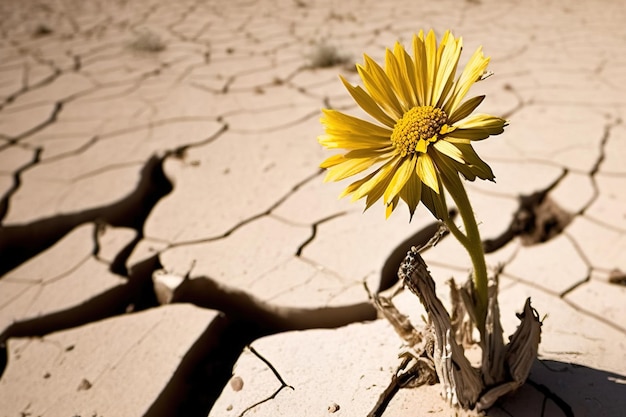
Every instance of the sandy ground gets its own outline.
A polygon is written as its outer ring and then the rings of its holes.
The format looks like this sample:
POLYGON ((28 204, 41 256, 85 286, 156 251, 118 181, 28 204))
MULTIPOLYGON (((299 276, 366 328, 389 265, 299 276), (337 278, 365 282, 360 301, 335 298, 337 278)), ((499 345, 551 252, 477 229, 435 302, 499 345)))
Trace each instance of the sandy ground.
MULTIPOLYGON (((411 223, 403 206, 386 222, 381 204, 363 214, 363 205, 336 199, 345 184, 323 184, 318 164, 329 154, 316 143, 322 106, 359 112, 337 77, 359 82, 353 66, 364 52, 378 60, 397 40, 406 43, 419 29, 450 30, 464 39, 464 61, 481 44, 495 74, 472 91, 488 95, 480 110, 510 119, 506 133, 477 144, 478 153, 494 168, 497 184, 467 184, 493 266, 502 265, 500 300, 505 334, 513 333, 526 296, 545 320, 539 354, 527 384, 486 411, 489 416, 620 416, 626 408, 626 126, 626 6, 617 1, 511 1, 481 0, 422 2, 364 0, 154 1, 3 0, 0 9, 0 416, 365 416, 372 410, 396 369, 401 341, 386 321, 378 319, 367 292, 388 287, 396 277, 398 255, 424 239, 433 218, 420 208, 411 223), (172 296, 167 288, 190 276, 172 296)), ((446 238, 424 254, 444 300, 446 278, 466 278, 470 261, 456 241, 446 238)), ((383 416, 447 416, 452 414, 434 387, 398 391, 383 416)), ((421 306, 409 293, 397 301, 407 313, 419 318, 421 306)))

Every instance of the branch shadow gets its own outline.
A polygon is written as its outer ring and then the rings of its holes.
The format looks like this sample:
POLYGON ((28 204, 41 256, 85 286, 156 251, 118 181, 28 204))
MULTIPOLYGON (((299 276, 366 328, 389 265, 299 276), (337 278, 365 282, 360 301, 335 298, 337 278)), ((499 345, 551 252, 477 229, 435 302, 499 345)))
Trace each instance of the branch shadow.
POLYGON ((487 415, 491 417, 562 417, 585 417, 617 417, 625 415, 626 405, 626 376, 577 364, 552 360, 542 360, 538 359, 533 364, 528 380, 517 392, 504 398, 488 411, 487 415))

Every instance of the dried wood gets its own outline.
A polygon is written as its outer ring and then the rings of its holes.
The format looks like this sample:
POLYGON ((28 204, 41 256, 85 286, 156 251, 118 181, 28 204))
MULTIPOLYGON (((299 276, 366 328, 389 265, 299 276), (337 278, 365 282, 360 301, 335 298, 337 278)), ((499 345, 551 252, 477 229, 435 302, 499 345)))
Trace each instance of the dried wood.
POLYGON ((431 362, 441 384, 441 395, 452 404, 465 409, 477 408, 481 411, 492 406, 498 398, 516 390, 524 383, 536 358, 541 332, 541 322, 536 311, 527 298, 522 314, 518 315, 522 323, 511 337, 508 345, 504 344, 497 297, 498 291, 497 276, 490 284, 488 296, 488 309, 485 328, 481 336, 482 359, 480 369, 473 368, 465 355, 463 346, 472 342, 470 323, 475 321, 473 285, 471 281, 459 289, 453 280, 450 285, 453 307, 452 320, 435 292, 435 283, 417 249, 412 247, 398 271, 399 277, 406 287, 417 296, 427 311, 430 325, 421 331, 415 330, 407 318, 396 309, 391 299, 378 296, 374 297, 378 308, 407 343, 408 348, 401 356, 405 358, 403 369, 407 364, 407 352, 411 352, 417 362, 405 372, 404 376, 414 374, 420 385, 433 380, 426 377, 431 362))

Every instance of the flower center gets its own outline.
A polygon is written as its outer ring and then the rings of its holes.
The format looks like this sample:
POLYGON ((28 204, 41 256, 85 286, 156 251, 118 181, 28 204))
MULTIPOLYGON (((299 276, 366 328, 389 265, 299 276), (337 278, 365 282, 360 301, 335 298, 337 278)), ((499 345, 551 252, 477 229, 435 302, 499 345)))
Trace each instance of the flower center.
POLYGON ((391 135, 391 142, 401 153, 403 157, 410 153, 420 152, 425 153, 428 143, 436 141, 441 128, 447 123, 447 114, 442 110, 432 106, 419 106, 414 107, 404 114, 402 118, 398 120, 391 135))

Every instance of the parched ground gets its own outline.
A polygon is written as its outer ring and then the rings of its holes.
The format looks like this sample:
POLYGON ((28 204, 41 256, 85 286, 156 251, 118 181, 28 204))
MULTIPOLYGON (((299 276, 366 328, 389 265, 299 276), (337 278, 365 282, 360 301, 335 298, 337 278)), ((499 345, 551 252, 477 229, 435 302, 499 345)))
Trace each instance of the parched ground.
MULTIPOLYGON (((2 0, 0 8, 0 416, 366 416, 374 409, 399 363, 400 339, 369 303, 369 293, 392 286, 399 261, 410 246, 425 242, 433 226, 429 212, 420 208, 411 223, 403 206, 386 222, 381 204, 363 213, 363 205, 336 198, 346 184, 323 184, 319 163, 330 154, 317 144, 322 106, 358 112, 337 74, 357 84, 354 66, 364 52, 378 60, 398 40, 406 44, 420 28, 463 35, 465 61, 479 44, 490 57, 493 75, 472 91, 488 95, 480 110, 510 119, 506 132, 475 146, 495 172, 498 183, 468 183, 491 266, 502 266, 500 300, 505 335, 511 334, 519 322, 515 315, 529 296, 544 320, 539 356, 525 385, 487 411, 488 416, 621 416, 626 408, 626 32, 626 7, 619 1, 480 0, 424 2, 365 0, 152 1, 2 0), (168 288, 185 276, 189 277, 172 296, 168 288)), ((384 417, 452 415, 434 386, 401 390, 389 401, 384 417)), ((447 278, 465 279, 471 264, 455 240, 446 238, 423 254, 444 299, 447 278)), ((397 301, 407 313, 418 318, 422 309, 408 292, 397 301)))

